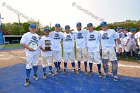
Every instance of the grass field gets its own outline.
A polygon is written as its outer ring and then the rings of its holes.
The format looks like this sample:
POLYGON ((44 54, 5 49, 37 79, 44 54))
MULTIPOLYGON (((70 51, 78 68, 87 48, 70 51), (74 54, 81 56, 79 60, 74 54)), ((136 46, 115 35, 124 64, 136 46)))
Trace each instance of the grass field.
POLYGON ((20 47, 22 45, 18 44, 8 44, 3 47, 5 48, 9 48, 20 47))

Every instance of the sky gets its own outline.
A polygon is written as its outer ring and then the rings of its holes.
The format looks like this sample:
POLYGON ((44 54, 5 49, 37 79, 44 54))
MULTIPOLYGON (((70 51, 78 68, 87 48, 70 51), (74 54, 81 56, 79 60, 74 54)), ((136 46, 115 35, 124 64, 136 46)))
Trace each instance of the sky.
POLYGON ((25 22, 29 20, 31 18, 35 20, 40 22, 41 26, 44 26, 49 25, 54 26, 56 22, 57 23, 60 23, 63 28, 65 25, 69 25, 74 29, 77 22, 81 22, 84 28, 89 22, 94 24, 94 26, 95 26, 99 25, 102 20, 100 20, 98 19, 102 19, 108 22, 108 23, 117 22, 128 20, 140 20, 140 0, 0 0, 0 10, 1 16, 5 19, 2 19, 3 24, 4 23, 11 22, 18 22, 18 16, 17 11, 28 17, 29 18, 24 18, 20 13, 20 16, 21 22, 25 22), (90 15, 91 14, 95 16, 99 18, 97 19, 90 15), (10 7, 10 9, 7 8, 10 7), (16 11, 16 12, 14 11, 15 9, 16 11), (86 11, 86 12, 84 11, 85 9, 86 11))

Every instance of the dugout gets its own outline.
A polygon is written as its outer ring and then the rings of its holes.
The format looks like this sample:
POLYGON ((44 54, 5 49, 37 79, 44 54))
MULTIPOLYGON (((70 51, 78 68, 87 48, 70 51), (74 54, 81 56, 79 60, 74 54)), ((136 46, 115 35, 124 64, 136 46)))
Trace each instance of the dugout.
POLYGON ((20 43, 20 41, 22 37, 21 35, 3 35, 4 43, 5 44, 11 44, 20 43))

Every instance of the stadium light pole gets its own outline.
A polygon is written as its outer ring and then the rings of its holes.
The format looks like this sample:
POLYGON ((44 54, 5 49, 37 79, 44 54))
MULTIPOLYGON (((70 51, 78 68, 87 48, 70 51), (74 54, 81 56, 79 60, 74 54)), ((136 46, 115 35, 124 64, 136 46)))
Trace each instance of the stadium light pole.
POLYGON ((40 22, 38 18, 38 29, 39 35, 41 35, 40 28, 40 22))
POLYGON ((3 18, 2 17, 0 12, 0 14, 0 31, 2 31, 2 19, 5 19, 3 18))
POLYGON ((50 30, 51 28, 51 21, 50 23, 50 30))
POLYGON ((21 31, 20 26, 21 28, 20 23, 20 15, 18 13, 18 21, 19 23, 18 28, 21 36, 21 32, 20 29, 21 31))

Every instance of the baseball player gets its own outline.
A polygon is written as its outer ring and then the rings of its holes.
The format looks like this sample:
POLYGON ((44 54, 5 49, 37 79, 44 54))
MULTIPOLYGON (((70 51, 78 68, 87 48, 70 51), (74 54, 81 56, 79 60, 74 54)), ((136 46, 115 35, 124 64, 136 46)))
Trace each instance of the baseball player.
POLYGON ((53 58, 52 57, 51 41, 51 39, 49 36, 50 30, 49 28, 45 28, 44 31, 44 33, 45 35, 41 37, 39 44, 39 46, 41 50, 41 60, 43 71, 43 79, 46 79, 47 78, 46 69, 46 65, 48 62, 49 70, 49 74, 52 76, 54 76, 52 69, 53 58))
POLYGON ((122 59, 124 50, 123 51, 124 47, 123 49, 124 42, 123 41, 124 35, 122 27, 117 27, 117 29, 116 29, 119 36, 120 41, 121 39, 121 44, 120 45, 122 46, 118 46, 120 44, 118 44, 116 40, 116 52, 117 58, 122 59), (122 52, 119 53, 118 48, 119 50, 119 47, 123 48, 122 49, 122 52))
POLYGON ((137 55, 136 54, 136 45, 135 38, 136 28, 131 28, 130 31, 131 31, 130 34, 130 39, 128 45, 130 50, 129 50, 131 54, 132 51, 132 55, 135 59, 137 55))
POLYGON ((66 74, 67 67, 67 63, 69 59, 70 59, 72 67, 74 73, 76 73, 75 66, 75 62, 74 49, 74 35, 72 32, 71 34, 70 27, 71 26, 67 25, 65 27, 65 31, 63 39, 63 43, 64 53, 64 74, 66 74))
POLYGON ((100 30, 101 35, 101 39, 102 55, 102 60, 104 71, 104 78, 106 78, 108 74, 108 61, 110 60, 112 64, 112 71, 114 79, 116 82, 118 79, 117 75, 118 67, 118 61, 116 56, 115 47, 115 42, 116 40, 119 45, 119 50, 121 53, 121 44, 120 46, 121 42, 119 38, 119 35, 116 33, 114 29, 109 29, 108 26, 107 22, 101 22, 100 24, 101 28, 101 32, 100 30))
POLYGON ((39 51, 38 45, 39 41, 39 37, 36 33, 37 29, 36 30, 36 25, 34 24, 30 24, 29 28, 30 32, 25 33, 22 37, 20 43, 25 49, 26 57, 26 77, 25 84, 23 85, 27 86, 31 85, 30 84, 29 78, 30 76, 32 65, 33 67, 34 73, 34 77, 32 77, 36 80, 38 80, 37 71, 38 65, 39 51))
POLYGON ((137 50, 138 54, 138 58, 137 56, 138 59, 137 59, 140 63, 140 27, 139 29, 139 33, 138 31, 135 35, 136 43, 137 48, 138 46, 138 52, 137 50))
POLYGON ((51 32, 50 35, 49 35, 52 40, 51 44, 52 42, 52 53, 53 55, 54 63, 56 70, 56 75, 59 71, 60 73, 61 68, 60 70, 60 66, 62 59, 62 54, 61 41, 63 38, 63 33, 59 31, 62 31, 60 30, 61 28, 60 24, 55 24, 55 31, 51 32))
POLYGON ((88 52, 88 56, 89 58, 88 59, 90 70, 89 74, 91 75, 92 74, 92 70, 93 60, 97 65, 99 75, 99 77, 102 77, 101 72, 101 62, 100 49, 100 45, 101 35, 99 31, 97 31, 93 30, 93 24, 91 23, 89 23, 87 24, 88 32, 86 35, 87 46, 88 52))
POLYGON ((88 58, 87 54, 88 56, 87 51, 86 36, 87 31, 86 30, 82 30, 82 25, 79 21, 76 25, 77 29, 78 30, 74 33, 76 42, 76 51, 78 63, 78 73, 80 73, 81 69, 81 62, 83 58, 84 63, 85 73, 87 73, 87 58, 88 58))
POLYGON ((129 59, 130 54, 129 50, 130 50, 128 45, 130 38, 130 34, 128 32, 128 28, 125 28, 123 34, 124 32, 124 37, 123 42, 124 40, 124 45, 125 57, 127 59, 129 59))

